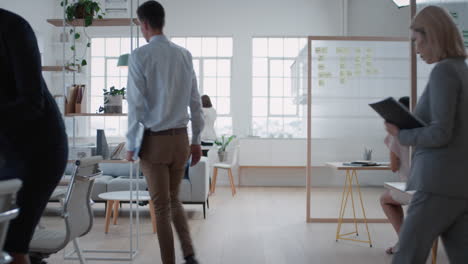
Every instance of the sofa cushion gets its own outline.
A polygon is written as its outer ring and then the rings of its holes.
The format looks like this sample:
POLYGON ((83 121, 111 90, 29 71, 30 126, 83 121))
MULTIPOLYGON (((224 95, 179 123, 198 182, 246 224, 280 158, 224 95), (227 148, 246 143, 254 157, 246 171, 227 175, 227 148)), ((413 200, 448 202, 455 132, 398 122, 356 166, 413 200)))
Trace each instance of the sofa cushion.
MULTIPOLYGON (((129 177, 121 176, 120 177, 114 178, 108 183, 107 188, 107 192, 122 191, 129 191, 130 189, 130 181, 129 177)), ((138 181, 138 189, 141 190, 147 190, 147 184, 145 179, 143 178, 139 178, 138 180, 134 179, 133 180, 133 187, 135 191, 137 187, 137 182, 135 181, 138 181)))
POLYGON ((91 195, 91 199, 95 201, 100 201, 103 199, 101 199, 97 196, 101 193, 107 192, 107 187, 108 183, 114 178, 111 176, 104 175, 100 176, 95 179, 91 195))
POLYGON ((191 202, 192 192, 192 185, 189 181, 184 179, 181 183, 180 188, 179 194, 178 196, 180 201, 183 202, 191 202))

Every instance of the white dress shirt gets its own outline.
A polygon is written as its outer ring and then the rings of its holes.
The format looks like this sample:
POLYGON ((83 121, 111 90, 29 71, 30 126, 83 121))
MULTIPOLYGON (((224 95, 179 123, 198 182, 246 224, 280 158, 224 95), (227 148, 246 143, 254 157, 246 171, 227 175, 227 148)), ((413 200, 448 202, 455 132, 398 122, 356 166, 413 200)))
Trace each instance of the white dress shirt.
POLYGON ((204 141, 215 141, 217 138, 214 126, 215 121, 217 117, 217 115, 216 110, 212 107, 207 108, 203 107, 202 110, 203 110, 205 125, 203 130, 202 131, 201 136, 201 140, 204 141))
POLYGON ((200 135, 204 125, 203 114, 201 108, 201 101, 197 86, 197 82, 192 62, 192 57, 189 51, 171 42, 163 35, 156 35, 151 38, 148 44, 133 51, 129 60, 129 66, 127 90, 128 116, 127 150, 132 151, 138 151, 142 141, 137 139, 140 133, 139 122, 146 128, 156 132, 169 129, 186 127, 190 119, 192 126, 192 144, 201 144, 200 135), (190 115, 187 111, 190 107, 190 115))

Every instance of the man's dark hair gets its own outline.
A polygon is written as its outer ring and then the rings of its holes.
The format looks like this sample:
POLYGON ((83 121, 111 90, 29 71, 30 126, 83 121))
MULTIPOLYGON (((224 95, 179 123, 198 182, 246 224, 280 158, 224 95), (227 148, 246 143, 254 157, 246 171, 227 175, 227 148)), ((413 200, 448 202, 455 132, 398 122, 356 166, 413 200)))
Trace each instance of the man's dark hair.
POLYGON ((138 7, 137 12, 138 19, 142 22, 148 22, 151 28, 160 30, 164 27, 165 21, 165 12, 163 7, 159 2, 155 1, 147 1, 138 7))
POLYGON ((409 97, 407 96, 406 96, 399 98, 399 100, 398 101, 409 109, 409 97))

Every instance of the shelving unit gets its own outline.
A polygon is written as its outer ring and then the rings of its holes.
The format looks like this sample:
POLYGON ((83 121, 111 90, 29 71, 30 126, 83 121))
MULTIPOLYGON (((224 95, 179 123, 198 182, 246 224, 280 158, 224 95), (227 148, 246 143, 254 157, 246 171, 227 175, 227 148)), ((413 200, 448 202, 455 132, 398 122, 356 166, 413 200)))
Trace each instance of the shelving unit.
MULTIPOLYGON (((130 195, 130 221, 129 248, 126 250, 83 250, 84 253, 90 253, 95 256, 97 253, 110 254, 119 254, 122 256, 116 257, 107 257, 103 256, 95 257, 86 257, 87 260, 115 261, 128 261, 132 262, 138 253, 139 245, 139 200, 137 192, 135 199, 130 195), (134 223, 136 219, 136 240, 135 242, 134 223), (136 211, 133 207, 134 200, 136 203, 136 211)), ((139 25, 139 21, 133 17, 133 0, 129 0, 131 18, 114 18, 94 19, 92 24, 88 27, 129 27, 130 31, 130 38, 133 39, 134 35, 134 26, 139 25)), ((53 26, 62 28, 62 34, 69 34, 68 28, 72 28, 74 32, 77 27, 85 27, 84 19, 78 19, 70 21, 66 21, 65 10, 64 6, 62 19, 47 19, 48 23, 53 26)), ((63 97, 67 96, 67 76, 72 78, 71 82, 76 85, 76 76, 79 72, 75 71, 68 67, 64 66, 44 66, 42 71, 61 72, 63 81, 63 97)), ((73 136, 72 146, 76 147, 75 143, 76 133, 76 118, 109 117, 123 117, 128 115, 124 113, 120 114, 79 113, 72 113, 68 114, 64 114, 64 118, 72 118, 73 123, 72 138, 73 136)), ((134 185, 133 181, 134 177, 139 175, 139 166, 126 160, 105 160, 101 163, 116 163, 114 164, 130 163, 130 193, 134 192, 134 185), (136 175, 134 172, 134 166, 136 166, 136 175)), ((59 42, 62 46, 62 58, 65 65, 67 45, 74 45, 77 43, 75 38, 72 37, 70 42, 59 42)), ((66 260, 77 259, 74 255, 75 251, 65 255, 66 260)), ((74 63, 76 56, 76 50, 73 49, 73 54, 72 58, 74 63)), ((132 40, 130 48, 134 48, 132 40)), ((137 7, 140 1, 136 0, 137 7)), ((137 187, 138 190, 138 181, 136 181, 137 187)), ((136 34, 138 38, 138 31, 136 34)))
POLYGON ((62 72, 64 70, 71 72, 75 72, 76 70, 69 68, 71 67, 57 66, 42 66, 42 71, 53 72, 62 72))
POLYGON ((71 113, 64 116, 69 117, 116 117, 127 116, 127 114, 126 113, 116 114, 110 114, 90 113, 71 113))
MULTIPOLYGON (((95 19, 90 27, 107 27, 124 26, 139 25, 139 23, 138 19, 122 18, 109 18, 107 19, 95 19)), ((64 27, 64 23, 66 26, 79 27, 83 27, 84 25, 84 20, 82 19, 77 19, 70 21, 65 21, 65 23, 63 19, 48 19, 47 22, 57 27, 64 27)))

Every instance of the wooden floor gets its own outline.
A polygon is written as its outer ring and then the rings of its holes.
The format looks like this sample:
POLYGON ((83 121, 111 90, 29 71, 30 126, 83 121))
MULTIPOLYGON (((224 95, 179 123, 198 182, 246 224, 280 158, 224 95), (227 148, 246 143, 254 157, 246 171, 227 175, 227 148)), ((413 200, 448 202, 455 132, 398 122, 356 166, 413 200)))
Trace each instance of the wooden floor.
MULTIPOLYGON (((231 197, 229 188, 217 187, 215 196, 210 197, 210 208, 207 214, 207 220, 203 219, 202 206, 186 205, 189 221, 198 258, 202 264, 332 264, 340 263, 353 264, 368 264, 391 263, 391 257, 385 254, 384 249, 396 241, 396 235, 389 224, 370 224, 370 230, 375 247, 353 242, 335 242, 336 224, 309 224, 305 222, 305 188, 283 188, 249 187, 239 188, 236 197, 231 197)), ((109 234, 104 235, 104 208, 102 204, 95 204, 95 221, 92 231, 80 240, 82 247, 88 249, 128 249, 128 243, 128 205, 124 205, 118 225, 111 226, 109 234)), ((161 264, 158 244, 155 233, 153 235, 147 207, 142 207, 140 251, 133 263, 140 264, 161 264)), ((337 217, 340 189, 314 189, 312 211, 317 217, 337 217)), ((384 190, 367 187, 364 191, 364 200, 367 212, 372 217, 383 217, 378 202, 378 196, 384 190)), ((64 261, 62 251, 48 259, 48 263, 79 263, 76 261, 64 261)), ((59 222, 52 216, 47 216, 42 223, 47 226, 57 227, 59 222)), ((438 264, 448 263, 444 251, 439 249, 438 264)), ((177 263, 183 263, 178 243, 176 245, 177 263)), ((88 261, 91 263, 130 263, 128 262, 88 261)))

